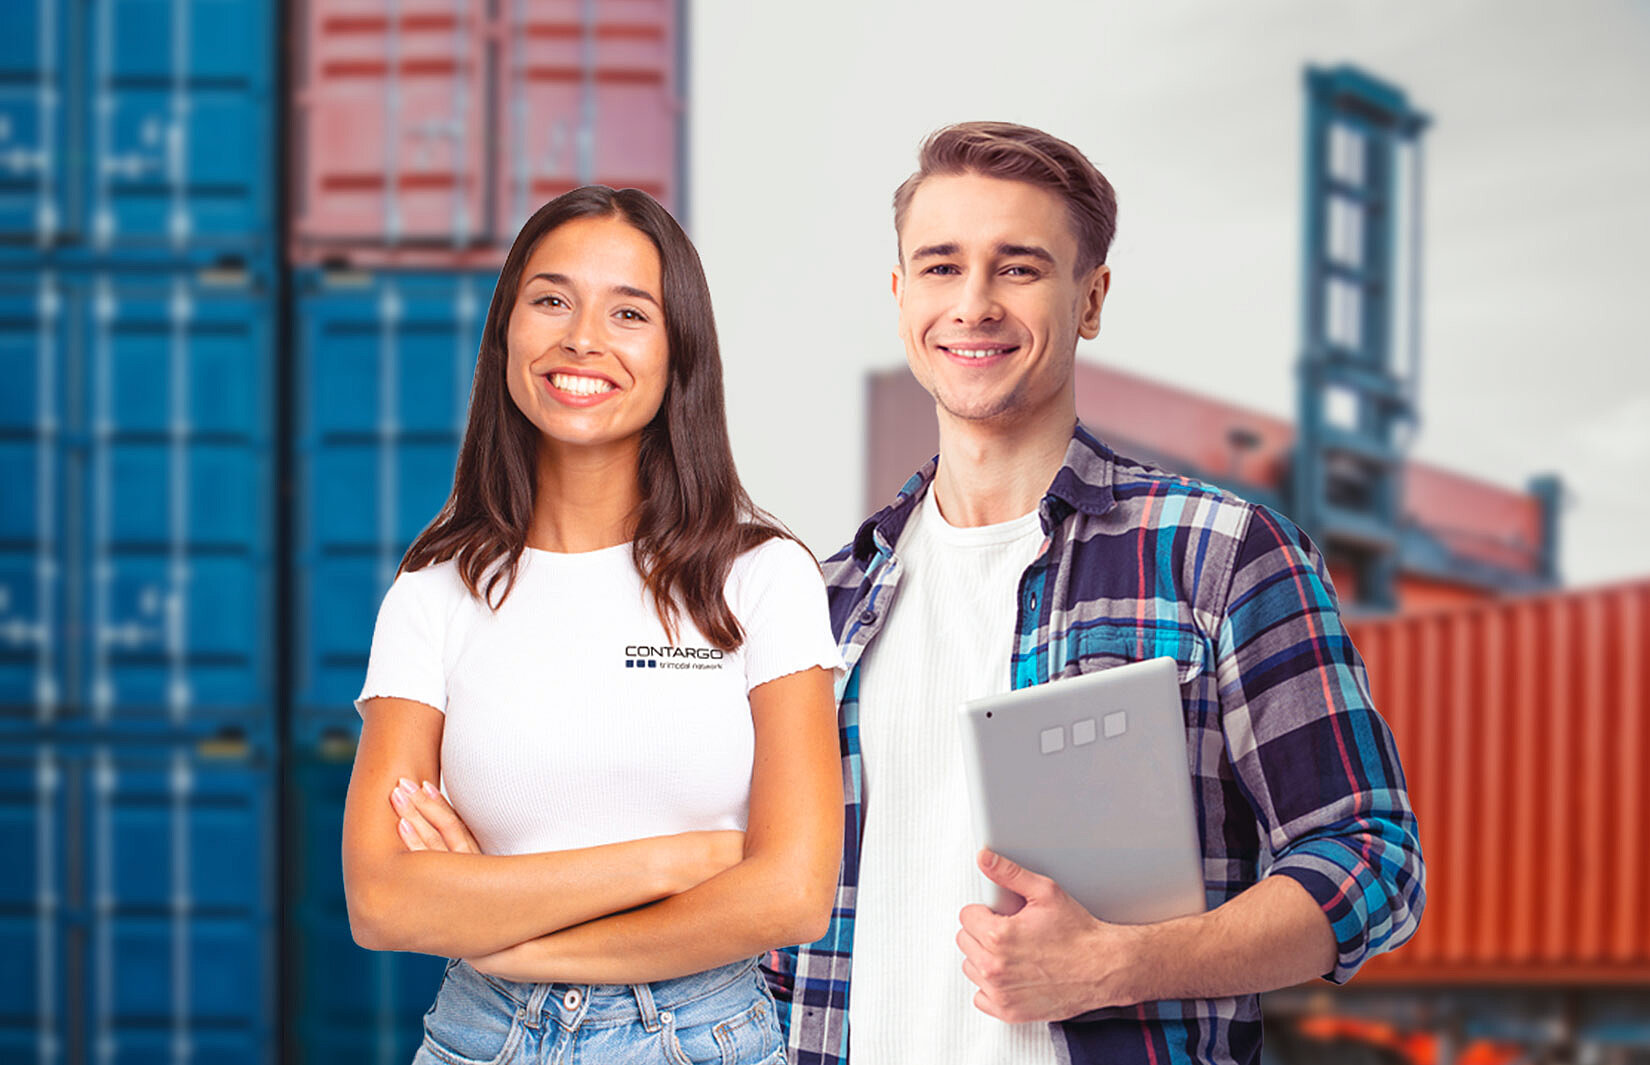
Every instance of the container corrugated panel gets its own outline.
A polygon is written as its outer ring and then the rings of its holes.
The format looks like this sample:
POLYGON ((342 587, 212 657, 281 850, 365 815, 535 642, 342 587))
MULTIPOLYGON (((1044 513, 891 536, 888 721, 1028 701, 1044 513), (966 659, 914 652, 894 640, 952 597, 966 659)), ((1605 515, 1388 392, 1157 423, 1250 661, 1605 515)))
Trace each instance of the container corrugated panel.
POLYGON ((1428 863, 1428 905, 1416 937, 1399 951, 1370 962, 1360 982, 1534 984, 1650 981, 1650 703, 1650 582, 1635 583, 1351 625, 1353 638, 1369 669, 1372 693, 1399 745, 1428 863))
POLYGON ((294 158, 299 169, 293 228, 301 244, 345 248, 355 245, 438 244, 461 249, 486 240, 487 222, 484 213, 487 108, 485 68, 488 28, 480 0, 310 0, 298 9, 303 58, 297 73, 301 83, 293 114, 299 138, 294 158))
POLYGON ((678 141, 682 107, 676 89, 676 0, 518 0, 502 4, 501 60, 496 73, 502 135, 499 144, 511 146, 497 157, 498 238, 506 245, 535 209, 559 194, 589 183, 642 189, 676 211, 678 141))
POLYGON ((252 263, 272 253, 276 130, 272 94, 274 0, 100 0, 78 5, 56 0, 15 0, 19 23, 0 46, 0 249, 34 253, 64 246, 101 259, 130 257, 160 261, 252 263))
POLYGON ((335 743, 328 748, 295 749, 291 762, 289 882, 291 886, 288 954, 293 983, 289 1000, 294 1011, 291 1040, 292 1060, 303 1065, 356 1065, 363 1062, 405 1062, 411 1059, 422 1037, 421 1019, 435 999, 446 959, 400 952, 373 952, 356 946, 349 930, 340 866, 342 813, 349 778, 351 745, 335 743))
POLYGON ((29 383, 0 403, 0 460, 25 490, 7 494, 0 545, 0 727, 82 725, 91 728, 267 727, 272 704, 272 520, 273 302, 269 279, 242 272, 206 275, 186 270, 45 270, 0 281, 0 358, 12 380, 29 383))
POLYGON ((331 728, 353 735, 359 724, 352 703, 363 680, 376 611, 408 544, 439 510, 450 491, 482 324, 496 279, 494 275, 386 273, 342 276, 303 271, 295 278, 298 312, 297 561, 295 724, 301 742, 314 741, 331 728))
POLYGON ((64 107, 67 42, 61 0, 14 0, 6 6, 6 31, 0 35, 0 249, 8 253, 37 252, 56 243, 64 223, 63 142, 66 127, 64 107))
POLYGON ((272 1061, 274 989, 272 768, 267 757, 244 746, 67 742, 0 745, 0 842, 7 846, 7 872, 0 886, 0 999, 0 1056, 9 1061, 80 1062, 272 1061))
POLYGON ((568 189, 593 182, 644 188, 672 208, 677 206, 681 108, 677 86, 677 0, 394 0, 308 0, 295 14, 300 46, 295 103, 293 261, 311 265, 345 261, 353 265, 437 268, 497 267, 521 223, 543 202, 568 189))
POLYGON ((0 390, 0 481, 5 487, 0 503, 0 729, 43 724, 56 718, 64 697, 64 553, 62 541, 64 476, 65 368, 61 359, 67 309, 62 283, 48 271, 0 274, 0 375, 9 385, 0 390))

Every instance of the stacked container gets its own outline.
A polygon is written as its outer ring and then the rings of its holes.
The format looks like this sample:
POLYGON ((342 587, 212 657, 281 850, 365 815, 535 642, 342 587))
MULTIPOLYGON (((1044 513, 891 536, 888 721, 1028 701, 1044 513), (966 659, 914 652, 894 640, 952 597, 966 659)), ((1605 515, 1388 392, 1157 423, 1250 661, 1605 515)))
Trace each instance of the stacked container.
POLYGON ((0 894, 0 1058, 9 1061, 273 1061, 276 881, 273 441, 277 279, 274 213, 273 3, 269 0, 14 0, 0 42, 0 374, 0 484, 0 819, 9 856, 0 894))
POLYGON ((293 1059, 305 1063, 409 1060, 421 1037, 420 1017, 433 1001, 443 967, 439 958, 361 951, 349 937, 339 867, 341 813, 359 722, 352 701, 361 689, 376 611, 407 546, 447 498, 479 341, 499 266, 521 223, 548 198, 587 183, 643 188, 681 216, 678 0, 305 0, 292 6, 291 213, 288 246, 295 317, 292 333, 295 408, 291 460, 294 479, 289 744, 289 1003, 295 1017, 293 1059))

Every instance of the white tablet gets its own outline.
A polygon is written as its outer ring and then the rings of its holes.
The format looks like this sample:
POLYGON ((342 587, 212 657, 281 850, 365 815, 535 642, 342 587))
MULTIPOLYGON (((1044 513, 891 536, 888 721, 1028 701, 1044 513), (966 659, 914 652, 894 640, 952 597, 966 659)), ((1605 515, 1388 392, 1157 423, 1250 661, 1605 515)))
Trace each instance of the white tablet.
MULTIPOLYGON (((1161 657, 966 702, 959 708, 975 834, 979 844, 1055 881, 1095 916, 1114 923, 1150 923, 1207 909, 1183 714, 1173 658, 1161 657)), ((1003 913, 1016 911, 1024 900, 998 888, 992 908, 1003 913)))

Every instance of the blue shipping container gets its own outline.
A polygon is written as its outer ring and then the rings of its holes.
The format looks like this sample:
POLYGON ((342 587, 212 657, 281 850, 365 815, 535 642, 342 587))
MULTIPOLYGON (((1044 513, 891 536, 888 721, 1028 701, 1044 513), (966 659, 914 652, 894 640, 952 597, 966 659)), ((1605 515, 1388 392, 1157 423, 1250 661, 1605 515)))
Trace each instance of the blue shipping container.
POLYGON ((46 743, 0 745, 0 843, 8 853, 0 896, 0 1060, 55 1062, 272 1062, 274 984, 273 889, 275 882, 272 768, 268 758, 243 744, 46 743))
POLYGON ((335 741, 319 749, 295 749, 291 758, 289 879, 289 969, 293 982, 288 999, 294 1014, 289 1037, 293 1060, 301 1065, 356 1065, 363 1062, 410 1062, 422 1036, 421 1018, 434 1001, 446 959, 407 953, 367 951, 355 945, 348 926, 341 874, 341 822, 354 745, 335 741))
POLYGON ((276 22, 275 0, 8 0, 0 46, 0 254, 25 259, 55 248, 82 249, 101 259, 114 256, 166 261, 250 263, 274 255, 277 237, 273 211, 277 153, 273 79, 276 22))
POLYGON ((21 386, 0 393, 0 474, 7 484, 0 512, 0 729, 84 726, 98 730, 236 726, 268 729, 272 713, 272 423, 275 404, 270 281, 244 272, 43 270, 0 276, 0 375, 21 386))
POLYGON ((296 561, 294 743, 312 745, 328 734, 354 735, 359 723, 352 704, 363 680, 376 611, 408 544, 439 510, 448 495, 464 422, 480 333, 496 274, 387 273, 340 276, 311 271, 295 275, 297 318, 296 561))

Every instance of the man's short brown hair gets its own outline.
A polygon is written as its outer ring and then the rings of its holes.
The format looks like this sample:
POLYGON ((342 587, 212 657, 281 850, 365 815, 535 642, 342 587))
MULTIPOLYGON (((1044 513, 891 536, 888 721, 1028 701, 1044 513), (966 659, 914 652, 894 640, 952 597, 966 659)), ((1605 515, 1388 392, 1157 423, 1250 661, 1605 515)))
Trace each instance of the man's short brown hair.
POLYGON ((983 121, 952 124, 929 134, 919 150, 919 168, 896 189, 893 201, 897 241, 914 194, 923 181, 932 176, 967 173, 1025 182, 1050 190, 1066 203, 1078 244, 1077 269, 1079 276, 1104 262, 1115 232, 1117 204, 1114 189, 1101 172, 1073 145, 1041 130, 1011 123, 983 121))

